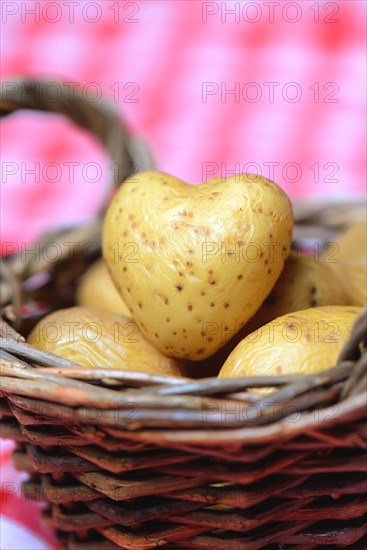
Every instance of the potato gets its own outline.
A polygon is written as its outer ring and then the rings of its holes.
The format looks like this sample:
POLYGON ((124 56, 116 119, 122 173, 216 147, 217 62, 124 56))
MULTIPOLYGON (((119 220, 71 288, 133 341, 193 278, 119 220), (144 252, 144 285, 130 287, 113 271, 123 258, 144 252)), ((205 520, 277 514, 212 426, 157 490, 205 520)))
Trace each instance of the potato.
POLYGON ((199 361, 210 356, 224 344, 222 327, 228 326, 237 331, 249 320, 267 296, 281 272, 290 247, 293 225, 292 207, 286 194, 274 183, 260 176, 241 174, 226 179, 216 178, 195 186, 189 185, 178 179, 160 172, 142 172, 125 181, 115 196, 107 212, 103 229, 103 255, 116 286, 142 332, 161 352, 171 356, 199 361))
POLYGON ((292 251, 285 263, 284 269, 274 287, 256 314, 258 327, 263 325, 282 315, 312 307, 318 307, 328 305, 348 305, 349 302, 341 285, 334 273, 322 259, 317 260, 312 256, 300 255, 292 251))
POLYGON ((28 337, 28 343, 39 349, 50 352, 84 366, 94 368, 119 369, 143 372, 162 375, 181 375, 180 366, 173 359, 165 357, 148 342, 140 333, 138 326, 129 318, 94 308, 82 307, 73 307, 56 311, 48 315, 39 322, 28 337))
POLYGON ((89 267, 83 276, 77 290, 76 301, 78 305, 85 306, 94 306, 107 311, 120 313, 130 318, 131 316, 128 308, 122 299, 115 286, 109 274, 106 266, 103 260, 100 260, 89 267))
POLYGON ((350 303, 354 305, 364 306, 367 301, 367 219, 350 227, 337 238, 335 243, 329 245, 330 250, 326 250, 325 254, 325 258, 329 259, 329 263, 345 292, 350 303), (337 260, 332 263, 331 260, 337 260))
POLYGON ((207 376, 216 376, 230 354, 241 340, 267 323, 282 315, 312 307, 328 305, 349 305, 344 291, 331 269, 320 259, 317 263, 313 257, 303 255, 299 257, 296 253, 291 253, 285 263, 284 268, 277 282, 267 298, 260 308, 241 330, 233 336, 228 326, 228 334, 224 331, 225 344, 216 353, 199 364, 199 372, 195 372, 195 363, 189 361, 185 362, 185 369, 190 377, 207 376))
POLYGON ((261 376, 268 375, 297 374, 315 373, 331 367, 335 365, 341 350, 348 338, 353 324, 363 308, 352 306, 338 306, 334 305, 307 309, 282 316, 265 325, 245 338, 237 345, 224 364, 219 374, 219 378, 257 375, 261 376))

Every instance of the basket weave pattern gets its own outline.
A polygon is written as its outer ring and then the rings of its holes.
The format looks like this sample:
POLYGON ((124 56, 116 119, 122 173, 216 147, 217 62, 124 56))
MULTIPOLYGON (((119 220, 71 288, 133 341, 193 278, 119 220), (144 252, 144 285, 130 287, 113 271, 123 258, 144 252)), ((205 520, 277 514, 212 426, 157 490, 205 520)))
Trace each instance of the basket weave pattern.
MULTIPOLYGON (((1 341, 1 391, 0 395, 1 435, 18 442, 13 457, 16 468, 30 473, 22 488, 27 498, 48 501, 45 519, 56 531, 64 546, 74 550, 126 548, 132 550, 158 547, 205 549, 311 549, 348 547, 362 550, 367 547, 367 309, 358 320, 336 366, 316 375, 191 380, 156 376, 112 370, 90 370, 27 345, 21 333, 27 330, 19 315, 19 304, 29 298, 22 283, 37 272, 50 269, 47 265, 24 264, 15 256, 2 264, 2 284, 6 297, 2 302, 1 341), (248 390, 275 385, 278 390, 266 398, 248 390)), ((43 295, 55 309, 68 296, 72 302, 75 275, 86 266, 65 256, 53 269, 49 284, 30 297, 43 295), (60 273, 65 275, 65 270, 72 274, 63 282, 68 291, 60 296, 60 273)), ((86 227, 73 229, 86 241, 98 238, 100 223, 98 219, 86 227)), ((41 106, 2 98, 2 114, 22 107, 37 108, 41 106)), ((95 132, 107 119, 101 117, 99 127, 89 122, 99 115, 83 106, 87 118, 83 125, 95 132)), ((128 135, 111 114, 113 133, 130 144, 128 135)), ((111 125, 107 124, 102 142, 109 143, 111 125)), ((125 161, 128 147, 114 153, 125 161)), ((61 242, 65 241, 65 231, 56 234, 61 242)), ((42 242, 47 243, 51 237, 47 234, 42 242)), ((301 223, 308 224, 304 212, 301 223)))

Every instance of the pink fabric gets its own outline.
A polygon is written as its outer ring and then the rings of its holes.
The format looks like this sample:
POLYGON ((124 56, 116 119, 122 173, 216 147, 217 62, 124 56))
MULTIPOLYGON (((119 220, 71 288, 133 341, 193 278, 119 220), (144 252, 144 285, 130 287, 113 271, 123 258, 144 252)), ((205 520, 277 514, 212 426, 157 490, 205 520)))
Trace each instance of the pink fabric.
MULTIPOLYGON (((85 93, 98 98, 99 91, 112 101, 133 130, 148 142, 156 158, 158 168, 193 183, 235 171, 259 171, 275 180, 293 197, 319 196, 340 199, 363 195, 365 191, 366 144, 365 73, 366 3, 361 1, 319 2, 146 1, 132 2, 36 2, 2 1, 2 81, 11 80, 18 75, 54 77, 64 82, 76 82, 85 93)), ((3 248, 8 251, 34 239, 47 228, 88 218, 99 205, 110 168, 104 153, 95 141, 61 118, 23 113, 1 122, 3 172, 2 177, 1 225, 3 248), (70 171, 71 162, 76 162, 74 176, 70 171), (37 173, 26 173, 33 168, 37 173)), ((36 550, 28 537, 36 532, 40 538, 39 549, 51 544, 38 522, 38 507, 21 501, 19 494, 7 496, 5 487, 2 517, 8 519, 1 528, 2 550, 12 537, 17 549, 36 550), (27 525, 30 532, 20 531, 19 523, 27 525)), ((8 480, 18 482, 19 476, 11 468, 7 450, 0 458, 8 480)))

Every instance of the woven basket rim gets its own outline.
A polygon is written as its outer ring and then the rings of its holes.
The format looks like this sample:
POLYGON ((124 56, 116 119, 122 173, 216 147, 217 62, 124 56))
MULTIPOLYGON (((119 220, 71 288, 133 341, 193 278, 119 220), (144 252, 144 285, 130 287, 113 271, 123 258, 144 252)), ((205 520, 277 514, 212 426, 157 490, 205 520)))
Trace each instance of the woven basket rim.
MULTIPOLYGON (((365 333, 367 314, 367 307, 356 322, 350 339, 342 352, 339 364, 331 369, 311 375, 249 377, 226 379, 213 378, 194 380, 150 375, 143 373, 86 369, 54 355, 40 351, 21 341, 22 337, 10 329, 10 338, 1 337, 1 390, 15 408, 30 413, 48 417, 51 425, 54 419, 65 418, 81 424, 89 424, 88 410, 98 411, 97 425, 109 426, 129 438, 162 443, 187 443, 208 446, 225 442, 259 444, 281 438, 291 438, 302 432, 318 430, 342 423, 351 418, 357 419, 365 414, 366 392, 361 384, 367 368, 367 350, 356 362, 352 360, 355 350, 365 333), (247 387, 268 386, 274 383, 281 386, 273 395, 247 400, 247 387), (240 407, 234 420, 225 410, 229 407, 240 407), (46 410, 44 403, 53 404, 57 409, 46 410), (297 413, 299 417, 294 423, 289 417, 297 413), (315 416, 314 407, 321 407, 315 416)), ((3 320, 0 327, 3 337, 7 326, 3 320)))

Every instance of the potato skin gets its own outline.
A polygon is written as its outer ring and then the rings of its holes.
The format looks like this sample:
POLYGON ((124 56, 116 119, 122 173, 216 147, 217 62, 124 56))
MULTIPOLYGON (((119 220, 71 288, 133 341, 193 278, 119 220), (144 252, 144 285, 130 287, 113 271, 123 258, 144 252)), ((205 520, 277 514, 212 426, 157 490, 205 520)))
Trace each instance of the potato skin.
POLYGON ((336 250, 326 251, 325 255, 332 253, 337 262, 329 264, 344 290, 350 303, 354 305, 362 306, 366 305, 367 299, 367 219, 351 226, 336 239, 336 250))
POLYGON ((316 261, 314 257, 291 252, 285 263, 283 271, 272 290, 256 314, 259 327, 285 314, 306 309, 312 307, 319 307, 329 305, 348 305, 349 303, 344 290, 329 264, 320 259, 316 261))
POLYGON ((77 305, 97 307, 104 310, 123 314, 127 317, 132 318, 128 308, 118 292, 108 272, 105 262, 101 259, 90 266, 81 279, 77 292, 76 299, 77 305))
POLYGON ((257 375, 307 374, 318 372, 334 366, 356 318, 361 313, 362 308, 351 306, 326 306, 312 308, 288 314, 274 320, 247 336, 237 345, 224 364, 219 374, 219 378, 257 375))
POLYGON ((148 342, 141 334, 133 319, 94 308, 82 307, 73 307, 56 311, 48 315, 37 324, 28 337, 28 343, 39 349, 50 352, 84 366, 92 368, 119 369, 144 372, 154 374, 180 376, 181 372, 179 365, 173 359, 165 357, 148 342))
POLYGON ((221 327, 229 326, 237 331, 252 317, 270 291, 281 271, 291 243, 293 224, 293 211, 287 195, 274 183, 260 176, 241 174, 224 180, 218 178, 193 186, 162 172, 142 172, 125 181, 116 194, 106 214, 103 230, 103 255, 115 283, 141 331, 163 353, 175 357, 199 361, 212 355, 224 344, 221 327))

